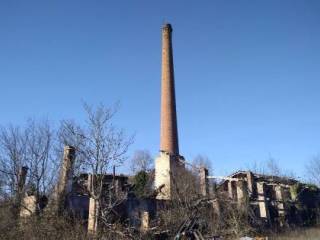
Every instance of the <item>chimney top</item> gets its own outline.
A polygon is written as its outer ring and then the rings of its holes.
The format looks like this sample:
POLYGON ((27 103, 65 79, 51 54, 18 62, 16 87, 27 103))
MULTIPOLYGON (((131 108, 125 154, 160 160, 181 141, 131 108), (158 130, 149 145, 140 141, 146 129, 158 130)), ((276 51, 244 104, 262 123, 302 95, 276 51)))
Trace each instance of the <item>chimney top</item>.
POLYGON ((75 147, 74 147, 70 145, 65 145, 64 148, 64 150, 72 150, 70 151, 75 150, 75 147))
POLYGON ((28 169, 28 166, 23 166, 21 167, 22 171, 28 171, 29 167, 28 169))
POLYGON ((164 30, 168 29, 171 33, 172 29, 172 28, 171 24, 167 23, 164 23, 163 27, 161 28, 164 30))

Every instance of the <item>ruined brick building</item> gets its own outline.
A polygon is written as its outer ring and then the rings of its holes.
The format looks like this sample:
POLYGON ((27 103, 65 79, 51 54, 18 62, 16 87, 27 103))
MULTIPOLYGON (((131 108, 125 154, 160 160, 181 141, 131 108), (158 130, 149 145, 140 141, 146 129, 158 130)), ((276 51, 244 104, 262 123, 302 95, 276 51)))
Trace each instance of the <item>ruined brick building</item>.
POLYGON ((227 198, 239 205, 243 204, 251 209, 255 219, 265 226, 282 227, 293 225, 306 225, 316 220, 316 215, 319 209, 320 203, 320 192, 318 188, 314 186, 302 183, 292 178, 253 173, 250 171, 239 171, 227 177, 224 177, 222 182, 217 187, 217 191, 224 192, 227 198))

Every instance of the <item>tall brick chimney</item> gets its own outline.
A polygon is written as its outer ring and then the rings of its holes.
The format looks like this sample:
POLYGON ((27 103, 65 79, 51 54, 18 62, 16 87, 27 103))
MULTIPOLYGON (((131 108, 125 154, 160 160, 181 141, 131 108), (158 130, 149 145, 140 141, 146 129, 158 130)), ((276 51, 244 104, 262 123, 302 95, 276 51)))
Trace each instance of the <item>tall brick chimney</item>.
POLYGON ((170 24, 165 24, 162 28, 162 68, 161 91, 161 127, 160 146, 160 150, 174 155, 179 155, 178 138, 177 122, 176 109, 175 90, 174 77, 173 54, 172 47, 172 28, 170 24))
POLYGON ((172 28, 170 24, 164 24, 162 28, 162 67, 161 90, 161 119, 160 154, 155 160, 155 188, 158 193, 156 198, 163 200, 171 200, 173 196, 173 184, 177 181, 176 177, 179 175, 178 170, 183 169, 184 165, 181 163, 184 159, 179 153, 176 108, 174 76, 173 56, 172 47, 172 28))

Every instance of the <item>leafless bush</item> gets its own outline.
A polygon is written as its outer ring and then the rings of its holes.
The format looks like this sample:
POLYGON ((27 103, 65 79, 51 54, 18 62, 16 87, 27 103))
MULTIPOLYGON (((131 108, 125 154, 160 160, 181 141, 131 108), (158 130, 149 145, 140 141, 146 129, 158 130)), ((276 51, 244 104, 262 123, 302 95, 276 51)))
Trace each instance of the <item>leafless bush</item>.
POLYGON ((160 231, 168 231, 170 238, 174 236, 183 223, 191 219, 199 219, 202 224, 201 224, 200 228, 205 228, 206 222, 210 222, 209 219, 211 216, 212 211, 210 211, 207 204, 203 204, 201 197, 199 193, 199 185, 197 177, 191 171, 187 170, 179 169, 179 174, 172 176, 173 180, 172 193, 172 200, 164 205, 162 209, 159 212, 159 218, 157 224, 156 224, 160 231))
POLYGON ((253 229, 252 224, 255 220, 255 216, 247 199, 240 203, 229 199, 226 193, 219 193, 217 194, 220 210, 220 215, 218 221, 215 222, 215 227, 216 227, 215 231, 220 235, 224 236, 237 237, 241 237, 253 232, 254 232, 254 227, 253 229))
POLYGON ((173 188, 173 199, 168 203, 159 212, 159 217, 157 225, 160 231, 168 231, 170 238, 174 236, 182 225, 188 221, 196 221, 196 227, 203 235, 208 237, 213 236, 220 236, 229 237, 232 239, 254 232, 252 224, 255 220, 255 215, 249 204, 248 200, 245 200, 241 203, 229 199, 225 192, 215 192, 215 194, 204 197, 200 194, 199 187, 199 178, 193 171, 185 170, 187 171, 179 172, 178 177, 173 177, 174 181, 173 188))

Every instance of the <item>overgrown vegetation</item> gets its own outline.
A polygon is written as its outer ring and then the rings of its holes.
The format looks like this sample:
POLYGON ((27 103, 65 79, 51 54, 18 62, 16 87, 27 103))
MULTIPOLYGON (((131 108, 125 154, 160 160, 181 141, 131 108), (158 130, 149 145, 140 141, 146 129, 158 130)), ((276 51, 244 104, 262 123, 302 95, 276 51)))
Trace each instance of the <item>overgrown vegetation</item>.
POLYGON ((145 197, 147 196, 150 191, 149 192, 148 185, 149 177, 148 173, 144 171, 139 171, 134 177, 134 192, 136 196, 140 198, 145 197))

